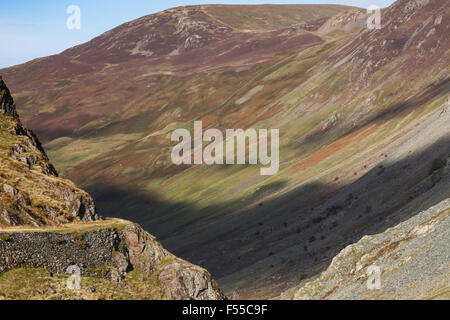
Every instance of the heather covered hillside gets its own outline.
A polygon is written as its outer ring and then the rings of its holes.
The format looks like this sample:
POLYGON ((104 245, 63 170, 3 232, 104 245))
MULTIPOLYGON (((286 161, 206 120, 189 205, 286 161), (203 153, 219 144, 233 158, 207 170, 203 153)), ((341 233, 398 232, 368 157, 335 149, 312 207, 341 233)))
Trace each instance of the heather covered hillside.
MULTIPOLYGON (((207 268, 227 294, 243 298, 301 297, 291 292, 329 268, 335 255, 367 235, 381 234, 438 204, 448 205, 448 159, 450 155, 450 39, 450 2, 441 0, 399 0, 381 12, 381 29, 366 28, 366 10, 340 6, 194 6, 175 8, 126 23, 88 42, 59 54, 1 70, 15 94, 17 107, 27 125, 37 132, 57 169, 64 175, 90 192, 103 215, 124 218, 139 223, 178 256, 207 268), (185 128, 192 131, 195 120, 202 120, 204 129, 251 128, 277 128, 280 133, 280 171, 272 176, 260 176, 260 166, 240 165, 215 165, 177 166, 169 158, 174 145, 169 138, 174 129, 185 128)), ((321 297, 325 296, 334 286, 325 285, 321 297)), ((438 251, 448 255, 448 247, 442 246, 438 251)), ((429 290, 445 290, 436 285, 429 290)), ((305 293, 302 297, 319 297, 305 293)))

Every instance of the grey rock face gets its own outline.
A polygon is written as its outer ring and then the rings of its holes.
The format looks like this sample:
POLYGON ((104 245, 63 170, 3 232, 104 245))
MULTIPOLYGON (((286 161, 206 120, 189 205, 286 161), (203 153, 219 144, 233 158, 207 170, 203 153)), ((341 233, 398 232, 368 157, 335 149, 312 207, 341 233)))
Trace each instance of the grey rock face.
POLYGON ((165 294, 169 299, 182 300, 196 299, 197 300, 212 300, 223 299, 224 297, 214 280, 211 277, 209 273, 198 271, 195 266, 189 267, 184 266, 178 261, 166 266, 159 276, 159 280, 165 289, 165 294))
POLYGON ((2 208, 2 210, 1 214, 3 218, 7 223, 11 224, 11 219, 10 219, 8 211, 4 208, 2 208))
POLYGON ((24 142, 25 145, 14 144, 12 148, 10 157, 15 160, 27 164, 31 168, 34 166, 38 166, 44 174, 52 176, 59 176, 56 170, 50 162, 44 150, 40 141, 32 131, 23 127, 18 116, 13 98, 5 83, 0 76, 0 113, 10 116, 15 120, 16 124, 10 133, 14 135, 24 136, 28 138, 24 142), (36 154, 27 154, 31 150, 36 154))
POLYGON ((36 166, 39 167, 44 174, 57 177, 58 173, 54 167, 50 162, 46 153, 42 146, 40 141, 32 131, 23 127, 20 122, 20 121, 17 115, 17 125, 13 133, 14 134, 27 137, 24 143, 25 145, 16 144, 12 147, 10 157, 14 160, 21 162, 25 164, 31 169, 36 166), (31 152, 35 154, 29 154, 31 150, 31 152))
POLYGON ((17 116, 17 114, 14 102, 10 94, 10 92, 6 85, 2 79, 1 75, 0 77, 0 113, 6 114, 15 117, 17 116))
MULTIPOLYGON (((26 224, 37 226, 45 224, 45 219, 57 223, 59 217, 66 214, 63 210, 49 206, 42 206, 38 208, 33 207, 28 194, 24 190, 20 190, 6 183, 0 184, 0 198, 8 198, 9 207, 4 209, 10 213, 1 215, 0 225, 5 224, 8 226, 26 224), (35 211, 38 209, 44 213, 45 217, 35 211), (25 220, 20 218, 20 216, 27 218, 25 220)), ((64 184, 47 185, 49 191, 51 191, 55 197, 60 199, 60 201, 65 203, 70 216, 71 220, 77 220, 85 222, 98 220, 100 219, 94 201, 90 195, 77 189, 71 188, 64 184)))
POLYGON ((70 212, 71 216, 75 218, 78 217, 82 221, 86 221, 84 222, 90 221, 97 220, 99 217, 96 211, 95 205, 93 199, 88 195, 75 195, 75 197, 79 196, 73 200, 70 212))
POLYGON ((140 226, 133 224, 126 226, 122 232, 122 238, 124 246, 127 248, 127 253, 131 264, 141 270, 145 271, 149 275, 154 271, 154 267, 159 264, 162 260, 171 256, 171 254, 166 250, 149 234, 143 230, 140 226))
POLYGON ((306 283, 295 290, 294 299, 432 299, 448 292, 450 273, 450 199, 447 199, 402 223, 379 234, 363 237, 360 241, 345 248, 335 257, 327 270, 322 273, 318 279, 306 283), (375 280, 373 270, 379 270, 379 288, 372 287, 368 282, 375 280))
POLYGON ((6 208, 2 208, 1 211, 1 216, 9 225, 14 226, 20 225, 22 222, 22 220, 16 215, 10 213, 6 208))

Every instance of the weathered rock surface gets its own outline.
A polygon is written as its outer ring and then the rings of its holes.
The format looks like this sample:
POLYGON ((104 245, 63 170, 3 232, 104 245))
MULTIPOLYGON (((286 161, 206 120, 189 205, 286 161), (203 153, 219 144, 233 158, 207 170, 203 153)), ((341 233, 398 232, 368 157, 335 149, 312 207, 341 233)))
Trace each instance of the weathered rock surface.
POLYGON ((2 113, 13 117, 17 117, 18 116, 16 110, 13 98, 12 97, 9 90, 6 86, 1 76, 0 77, 0 113, 2 113))
POLYGON ((10 157, 15 160, 22 162, 28 165, 30 169, 37 165, 44 174, 54 176, 58 175, 56 170, 50 162, 39 140, 32 131, 22 126, 16 109, 13 97, 12 97, 8 88, 0 75, 0 113, 10 117, 13 122, 13 126, 5 127, 0 123, 0 129, 8 129, 9 133, 13 135, 21 136, 24 138, 21 144, 14 144, 11 149, 10 153, 10 157))
POLYGON ((7 226, 28 225, 37 226, 57 224, 74 221, 91 221, 99 219, 92 197, 66 180, 57 178, 59 174, 49 160, 39 140, 32 131, 22 126, 12 97, 9 90, 4 82, 0 77, 0 131, 6 138, 0 145, 2 165, 0 169, 0 226, 7 226))
POLYGON ((164 288, 166 296, 170 299, 174 299, 178 300, 187 299, 210 300, 223 299, 224 297, 217 284, 211 277, 209 273, 202 272, 199 268, 194 266, 190 267, 187 267, 180 262, 176 261, 164 267, 164 268, 159 275, 159 281, 164 288))
POLYGON ((446 199, 433 207, 420 213, 406 221, 379 234, 363 237, 360 241, 345 248, 335 257, 327 270, 321 274, 319 278, 303 285, 292 292, 294 299, 436 299, 449 299, 450 292, 450 199, 446 199), (375 287, 377 270, 379 270, 380 278, 379 288, 375 287))

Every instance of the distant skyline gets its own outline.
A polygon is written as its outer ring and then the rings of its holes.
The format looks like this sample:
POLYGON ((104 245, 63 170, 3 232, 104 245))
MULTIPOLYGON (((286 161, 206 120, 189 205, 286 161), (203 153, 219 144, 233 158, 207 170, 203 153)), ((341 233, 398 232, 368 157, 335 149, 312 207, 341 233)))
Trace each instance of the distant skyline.
POLYGON ((322 0, 318 1, 310 0, 265 0, 261 1, 255 0, 242 1, 238 0, 205 1, 199 0, 168 0, 164 1, 140 0, 119 1, 115 0, 72 0, 68 1, 54 0, 42 0, 38 1, 32 0, 2 0, 2 5, 0 11, 0 18, 2 25, 0 36, 1 49, 0 54, 0 69, 29 61, 33 59, 59 53, 76 45, 86 42, 99 35, 121 24, 134 19, 174 7, 188 5, 211 4, 334 4, 351 5, 366 8, 371 5, 383 7, 391 5, 395 0, 322 0), (69 30, 65 23, 70 15, 65 12, 70 5, 77 5, 81 10, 81 29, 69 30))

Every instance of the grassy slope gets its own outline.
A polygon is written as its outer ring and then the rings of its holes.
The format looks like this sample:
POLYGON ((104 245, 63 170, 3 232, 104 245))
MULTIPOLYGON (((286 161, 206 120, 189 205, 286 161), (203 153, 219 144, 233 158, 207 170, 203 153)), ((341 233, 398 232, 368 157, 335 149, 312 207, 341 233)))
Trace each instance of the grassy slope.
POLYGON ((105 220, 94 221, 88 222, 76 222, 68 223, 56 226, 45 226, 37 228, 29 226, 25 226, 3 227, 0 229, 2 233, 10 233, 43 232, 48 232, 60 234, 68 234, 73 233, 84 234, 86 233, 104 229, 115 229, 119 231, 123 229, 127 225, 132 222, 120 219, 107 219, 105 220))
POLYGON ((135 300, 148 300, 163 299, 163 293, 161 287, 159 286, 156 274, 149 278, 137 271, 132 271, 121 286, 108 280, 90 277, 81 277, 81 289, 77 290, 72 290, 67 287, 66 282, 70 275, 52 275, 44 269, 36 268, 22 268, 11 270, 0 275, 0 299, 27 300, 135 300))
POLYGON ((350 9, 346 6, 334 5, 242 5, 211 5, 209 6, 203 6, 203 10, 222 23, 237 29, 256 30, 272 30, 285 28, 292 25, 325 17, 331 17, 344 10, 350 9))

